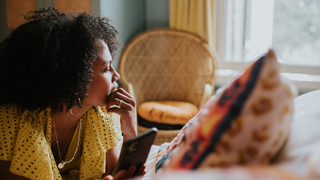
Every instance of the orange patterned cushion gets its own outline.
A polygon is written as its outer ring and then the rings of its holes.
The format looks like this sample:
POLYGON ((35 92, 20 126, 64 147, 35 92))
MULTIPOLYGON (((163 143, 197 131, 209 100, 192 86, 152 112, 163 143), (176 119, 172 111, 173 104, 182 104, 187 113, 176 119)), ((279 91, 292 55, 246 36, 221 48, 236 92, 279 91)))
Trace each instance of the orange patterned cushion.
POLYGON ((271 49, 267 54, 259 59, 248 68, 240 77, 233 81, 231 85, 209 100, 196 117, 193 118, 186 126, 180 134, 180 140, 174 139, 171 145, 169 145, 166 154, 169 158, 163 163, 162 171, 177 169, 195 169, 216 166, 222 166, 234 164, 254 164, 269 163, 284 143, 289 133, 294 110, 293 106, 294 90, 295 86, 289 81, 280 76, 279 71, 279 66, 274 53, 271 49), (181 139, 181 143, 177 144, 181 139))

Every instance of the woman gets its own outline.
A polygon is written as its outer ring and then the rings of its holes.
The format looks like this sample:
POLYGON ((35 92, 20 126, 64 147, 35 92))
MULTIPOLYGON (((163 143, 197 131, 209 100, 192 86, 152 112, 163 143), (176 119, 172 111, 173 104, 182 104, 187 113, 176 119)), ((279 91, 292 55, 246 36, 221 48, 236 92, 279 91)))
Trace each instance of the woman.
MULTIPOLYGON (((119 43, 116 37, 117 31, 109 24, 110 20, 86 13, 72 14, 64 14, 53 8, 30 11, 25 17, 27 22, 12 31, 11 35, 0 44, 0 126, 2 132, 0 142, 0 179, 95 179, 104 177, 106 179, 121 179, 132 176, 135 167, 121 171, 113 177, 110 175, 118 160, 122 142, 137 135, 136 124, 135 98, 122 89, 118 89, 116 81, 121 77, 112 66, 112 57, 119 43)), ((139 174, 143 174, 143 168, 140 168, 139 174)))

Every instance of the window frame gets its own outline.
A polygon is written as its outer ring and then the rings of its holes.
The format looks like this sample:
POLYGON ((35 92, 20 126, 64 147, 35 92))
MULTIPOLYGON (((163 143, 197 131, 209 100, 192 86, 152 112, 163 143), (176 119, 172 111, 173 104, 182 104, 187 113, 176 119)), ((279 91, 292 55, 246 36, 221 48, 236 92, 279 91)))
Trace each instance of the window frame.
MULTIPOLYGON (((216 14, 216 50, 219 57, 219 69, 225 69, 237 71, 242 70, 241 67, 249 67, 247 66, 253 62, 228 62, 224 61, 224 48, 225 42, 224 44, 225 26, 224 22, 225 20, 225 1, 216 0, 215 10, 216 14)), ((280 69, 281 73, 290 73, 301 74, 316 75, 320 75, 320 66, 297 65, 293 65, 283 64, 280 63, 280 69)), ((320 89, 320 81, 314 81, 292 80, 300 91, 309 91, 313 90, 320 89)), ((219 86, 229 81, 234 76, 222 76, 217 73, 217 77, 216 84, 219 86)))

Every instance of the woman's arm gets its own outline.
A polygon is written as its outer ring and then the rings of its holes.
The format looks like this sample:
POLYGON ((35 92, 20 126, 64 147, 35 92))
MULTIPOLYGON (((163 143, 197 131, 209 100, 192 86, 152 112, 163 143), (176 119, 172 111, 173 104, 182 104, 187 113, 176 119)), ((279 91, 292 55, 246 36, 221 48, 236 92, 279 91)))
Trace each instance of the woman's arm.
POLYGON ((118 161, 120 153, 122 146, 123 140, 121 140, 117 145, 106 152, 106 170, 104 176, 106 175, 110 175, 115 167, 118 161))
POLYGON ((112 92, 108 98, 108 103, 106 107, 107 111, 110 113, 115 113, 119 115, 120 115, 121 119, 120 118, 121 125, 121 129, 123 134, 124 140, 125 141, 137 135, 137 122, 136 105, 136 101, 134 97, 124 90, 124 89, 120 88, 113 92, 112 92), (119 108, 113 107, 115 105, 120 106, 119 108))
MULTIPOLYGON (((122 170, 118 172, 114 177, 110 176, 115 167, 118 162, 119 157, 123 142, 137 135, 137 124, 136 105, 136 101, 134 97, 124 90, 125 89, 120 88, 112 92, 108 98, 106 108, 109 113, 115 113, 120 115, 121 130, 123 135, 123 140, 116 146, 109 150, 106 154, 106 172, 103 179, 109 180, 110 179, 119 180, 132 177, 135 171, 136 167, 132 166, 126 170, 122 170), (113 107, 115 104, 119 108, 113 107)), ((137 175, 140 175, 144 173, 144 165, 139 171, 137 175)))
POLYGON ((4 161, 0 160, 0 179, 5 179, 3 180, 7 179, 22 180, 28 180, 27 178, 14 174, 9 171, 11 163, 11 161, 4 161))

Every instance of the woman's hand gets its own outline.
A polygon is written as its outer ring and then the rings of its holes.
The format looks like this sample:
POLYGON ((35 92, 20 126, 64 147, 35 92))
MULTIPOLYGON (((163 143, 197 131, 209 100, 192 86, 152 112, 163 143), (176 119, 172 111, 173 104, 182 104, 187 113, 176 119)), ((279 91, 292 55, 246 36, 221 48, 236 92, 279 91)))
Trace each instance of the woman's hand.
MULTIPOLYGON (((104 177, 104 178, 100 179, 103 180, 122 180, 130 178, 133 176, 136 169, 136 167, 135 166, 131 166, 128 170, 121 170, 114 176, 109 175, 104 177)), ((136 174, 135 176, 140 176, 142 179, 142 175, 146 174, 145 173, 144 168, 145 170, 145 165, 143 165, 136 174)), ((137 179, 135 178, 135 180, 139 180, 137 179)))
POLYGON ((124 136, 124 141, 125 141, 137 135, 137 123, 136 106, 136 102, 134 97, 124 90, 124 89, 120 88, 112 92, 108 98, 106 108, 108 112, 119 114, 121 118, 121 129, 124 136), (114 105, 119 106, 117 107, 113 107, 114 105))

